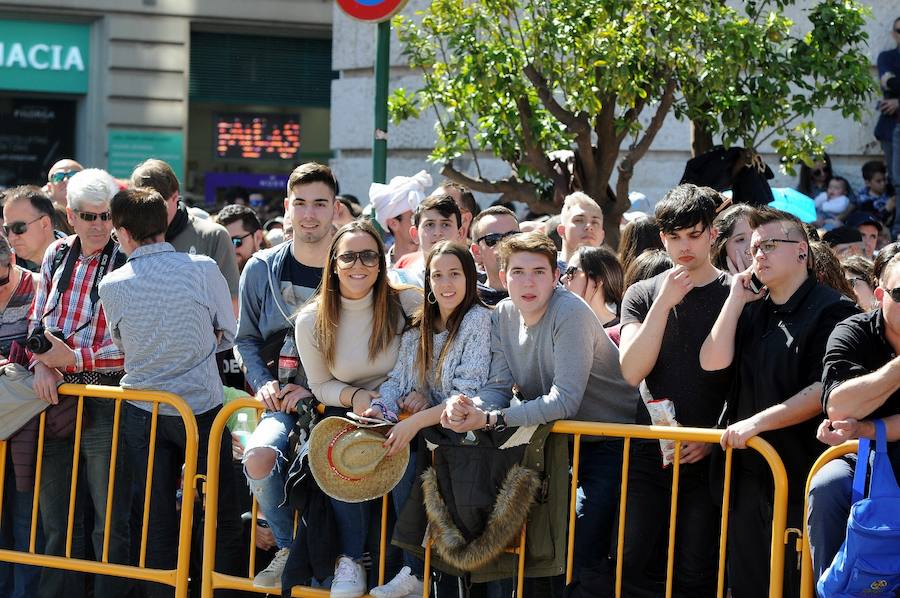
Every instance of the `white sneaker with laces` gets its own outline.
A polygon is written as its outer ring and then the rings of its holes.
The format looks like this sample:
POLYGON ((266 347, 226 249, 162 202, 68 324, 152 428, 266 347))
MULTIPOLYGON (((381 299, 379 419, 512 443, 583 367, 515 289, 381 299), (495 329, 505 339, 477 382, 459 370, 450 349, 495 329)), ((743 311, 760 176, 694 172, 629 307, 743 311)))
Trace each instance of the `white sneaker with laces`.
POLYGON ((282 548, 276 554, 268 566, 262 571, 257 574, 253 581, 254 587, 267 588, 280 588, 282 575, 287 560, 290 553, 290 548, 282 548))
POLYGON ((359 598, 366 594, 366 576, 364 567, 349 557, 345 556, 341 556, 337 561, 330 592, 330 598, 359 598))
POLYGON ((374 598, 414 598, 423 596, 423 582, 413 575, 409 566, 404 566, 396 576, 391 581, 384 585, 374 588, 370 591, 370 595, 374 598))

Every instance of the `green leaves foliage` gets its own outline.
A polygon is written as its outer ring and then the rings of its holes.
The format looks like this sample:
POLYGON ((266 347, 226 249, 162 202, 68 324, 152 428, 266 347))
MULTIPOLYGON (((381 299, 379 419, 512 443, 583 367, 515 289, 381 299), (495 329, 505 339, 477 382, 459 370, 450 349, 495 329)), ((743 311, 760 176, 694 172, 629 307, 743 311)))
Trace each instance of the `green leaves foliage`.
POLYGON ((828 109, 858 120, 873 86, 865 54, 865 8, 854 0, 823 0, 804 13, 804 23, 793 23, 784 13, 793 1, 759 0, 728 4, 720 0, 433 0, 429 7, 411 17, 397 16, 393 22, 409 65, 423 74, 423 85, 414 92, 399 89, 390 99, 390 111, 396 121, 416 116, 424 109, 435 113, 437 140, 430 159, 447 164, 461 156, 489 152, 513 166, 510 180, 548 182, 554 173, 548 152, 573 148, 585 166, 585 190, 597 198, 616 166, 630 178, 632 167, 646 152, 670 108, 679 118, 690 118, 727 143, 755 147, 769 139, 789 163, 819 153, 826 140, 811 121, 815 110, 828 109))

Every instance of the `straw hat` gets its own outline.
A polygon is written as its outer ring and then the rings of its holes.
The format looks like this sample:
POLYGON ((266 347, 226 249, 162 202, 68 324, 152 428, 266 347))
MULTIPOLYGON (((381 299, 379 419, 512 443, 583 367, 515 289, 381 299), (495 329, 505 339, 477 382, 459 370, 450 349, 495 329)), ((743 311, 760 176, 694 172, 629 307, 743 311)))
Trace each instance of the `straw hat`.
POLYGON ((329 496, 341 501, 355 503, 375 499, 391 491, 401 479, 409 463, 409 446, 404 447, 401 452, 391 457, 387 457, 388 449, 382 445, 393 424, 366 424, 335 416, 324 419, 314 426, 309 439, 309 464, 314 477, 320 488, 329 496))

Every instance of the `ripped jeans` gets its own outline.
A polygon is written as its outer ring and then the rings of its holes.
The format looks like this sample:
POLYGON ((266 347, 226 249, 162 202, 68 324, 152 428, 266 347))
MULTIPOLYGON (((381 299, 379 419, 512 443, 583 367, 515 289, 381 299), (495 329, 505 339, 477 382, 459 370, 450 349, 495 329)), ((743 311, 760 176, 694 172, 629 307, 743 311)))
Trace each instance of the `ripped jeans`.
POLYGON ((249 439, 245 448, 244 459, 245 466, 244 471, 249 486, 269 524, 279 549, 288 547, 292 545, 294 519, 293 510, 285 501, 285 484, 289 466, 288 458, 289 448, 288 436, 297 419, 297 415, 277 411, 265 413, 249 439), (272 448, 276 453, 275 464, 270 474, 261 479, 253 479, 247 474, 246 467, 247 455, 256 448, 272 448))

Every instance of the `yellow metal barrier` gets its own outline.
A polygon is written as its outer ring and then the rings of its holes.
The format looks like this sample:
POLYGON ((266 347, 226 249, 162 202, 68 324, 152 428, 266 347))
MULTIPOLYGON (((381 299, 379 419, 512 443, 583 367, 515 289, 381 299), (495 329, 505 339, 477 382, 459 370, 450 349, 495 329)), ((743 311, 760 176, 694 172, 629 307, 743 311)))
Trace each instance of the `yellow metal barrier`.
MULTIPOLYGON (((671 598, 673 590, 674 545, 680 469, 679 460, 682 442, 702 442, 720 444, 722 430, 681 427, 668 427, 569 421, 557 421, 552 428, 552 432, 572 435, 574 440, 570 497, 566 577, 567 585, 572 579, 575 525, 575 494, 578 484, 581 436, 602 436, 612 438, 624 438, 624 444, 617 548, 615 593, 618 598, 622 596, 622 575, 626 505, 630 443, 631 439, 670 439, 676 441, 673 468, 673 488, 670 512, 669 545, 667 557, 666 597, 671 598)), ((781 598, 784 568, 785 534, 787 511, 787 476, 781 459, 769 443, 757 436, 748 440, 748 450, 755 450, 765 458, 773 474, 774 492, 769 590, 769 598, 781 598)), ((722 501, 717 596, 721 598, 725 596, 724 578, 733 448, 725 451, 725 483, 722 501)))
MULTIPOLYGON (((250 564, 247 577, 242 577, 220 573, 215 570, 216 523, 218 510, 218 500, 220 452, 220 443, 223 431, 229 418, 240 409, 255 409, 260 413, 263 408, 259 401, 251 398, 241 398, 230 402, 219 412, 211 428, 207 466, 207 478, 205 488, 205 521, 203 543, 203 574, 201 598, 213 598, 213 591, 219 589, 228 589, 267 594, 273 593, 271 589, 253 587, 252 583, 255 571, 255 525, 251 525, 251 535, 249 544, 250 564)), ((382 500, 379 572, 379 584, 384 583, 385 569, 385 555, 387 544, 388 495, 382 500)), ((327 598, 330 594, 329 589, 302 587, 295 587, 291 596, 327 598)), ((258 505, 254 496, 252 506, 253 522, 257 519, 258 505)))
MULTIPOLYGON (((805 598, 815 598, 816 594, 815 586, 817 581, 815 578, 811 558, 811 550, 809 542, 808 521, 804 526, 804 534, 802 538, 798 538, 796 548, 801 554, 801 590, 800 597, 805 598)), ((828 448, 818 458, 811 469, 806 481, 804 497, 804 521, 807 521, 809 496, 812 480, 816 473, 829 462, 851 453, 858 453, 858 441, 849 441, 841 445, 828 448)))
MULTIPOLYGON (((154 582, 171 586, 175 589, 175 598, 186 598, 188 587, 188 569, 193 508, 181 508, 179 543, 176 570, 151 569, 144 567, 147 544, 147 525, 155 448, 149 450, 140 551, 140 564, 136 566, 109 563, 109 537, 116 463, 118 458, 119 427, 123 401, 139 401, 153 404, 150 446, 155 447, 159 404, 169 405, 177 410, 184 423, 186 438, 183 501, 183 505, 193 505, 195 497, 194 485, 190 483, 196 476, 198 449, 198 434, 196 421, 191 410, 180 397, 167 392, 125 390, 118 387, 65 384, 58 389, 60 400, 77 400, 76 421, 66 537, 66 556, 39 555, 36 550, 37 519, 39 511, 40 489, 47 413, 43 412, 39 417, 38 437, 30 539, 28 552, 0 550, 0 561, 154 582), (99 562, 71 557, 79 458, 83 422, 84 400, 87 397, 115 402, 105 520, 102 553, 99 562)), ((4 490, 7 442, 0 442, 0 510, 4 490)))
MULTIPOLYGON (((625 439, 622 469, 621 497, 627 496, 630 440, 634 438, 647 439, 671 439, 676 441, 673 469, 673 486, 667 567, 666 597, 671 597, 673 589, 674 541, 678 495, 677 489, 680 470, 678 460, 683 442, 704 442, 718 445, 723 431, 697 428, 647 426, 569 421, 557 421, 552 428, 553 433, 568 434, 574 439, 566 569, 566 582, 571 582, 572 577, 576 494, 582 436, 600 436, 625 439)), ((256 592, 262 594, 268 591, 252 586, 252 568, 247 578, 228 575, 215 571, 216 516, 218 507, 218 490, 219 440, 229 417, 240 408, 260 409, 260 402, 247 398, 231 402, 219 413, 212 427, 209 444, 206 507, 206 522, 204 530, 204 572, 201 598, 211 598, 214 589, 232 589, 256 592)), ((766 460, 772 472, 774 487, 774 501, 770 566, 769 598, 781 598, 784 567, 785 535, 787 512, 787 478, 782 461, 770 444, 757 436, 748 441, 748 450, 755 450, 766 460)), ((717 595, 721 598, 725 596, 725 561, 733 449, 725 451, 725 483, 722 504, 717 595)), ((382 510, 381 558, 379 564, 379 583, 384 583, 384 559, 386 543, 387 497, 384 497, 382 510)), ((620 525, 616 571, 616 596, 622 596, 621 580, 624 525, 620 525)), ((323 597, 330 595, 328 589, 295 587, 291 595, 323 597)), ((619 521, 625 521, 626 513, 625 499, 619 502, 619 521)), ((520 564, 517 576, 517 586, 521 587, 525 571, 520 564)))

